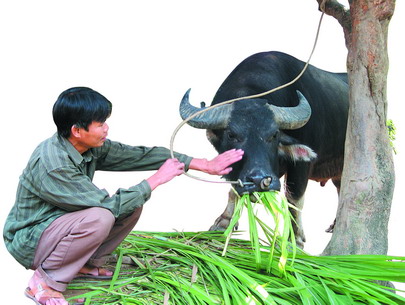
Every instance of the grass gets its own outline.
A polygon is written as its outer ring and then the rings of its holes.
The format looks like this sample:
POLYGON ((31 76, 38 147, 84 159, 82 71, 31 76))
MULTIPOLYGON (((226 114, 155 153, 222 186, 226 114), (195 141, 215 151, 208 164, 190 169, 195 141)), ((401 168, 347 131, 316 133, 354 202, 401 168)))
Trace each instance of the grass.
MULTIPOLYGON (((80 296, 86 297, 86 304, 128 304, 135 305, 152 304, 177 305, 222 304, 226 305, 275 304, 303 304, 308 305, 329 304, 405 304, 405 298, 395 294, 374 281, 382 281, 405 282, 405 257, 365 255, 361 256, 311 256, 293 246, 288 240, 293 240, 292 226, 288 212, 288 203, 281 197, 267 197, 269 194, 256 194, 258 203, 253 203, 247 198, 242 198, 236 203, 235 214, 231 224, 235 225, 243 210, 247 210, 250 228, 250 240, 240 239, 237 232, 230 230, 224 233, 220 232, 132 232, 116 251, 118 259, 112 281, 81 281, 76 280, 69 285, 70 290, 78 289, 88 291, 80 296), (256 204, 266 205, 266 209, 276 222, 273 230, 256 216, 255 209, 256 204), (130 257, 135 266, 123 268, 122 261, 123 256, 130 257), (266 240, 258 240, 259 229, 263 231, 266 240)), ((277 193, 269 196, 279 196, 277 193)))
MULTIPOLYGON (((241 197, 236 196, 235 208, 233 217, 227 229, 224 233, 227 237, 228 241, 231 237, 235 226, 242 215, 242 211, 246 208, 248 217, 249 229, 249 235, 251 243, 251 247, 255 256, 257 268, 259 269, 261 265, 261 255, 260 253, 261 247, 259 228, 266 239, 265 243, 270 245, 270 254, 266 269, 268 273, 271 271, 272 263, 276 246, 278 247, 281 254, 278 263, 278 268, 283 272, 288 258, 292 256, 291 261, 292 263, 297 250, 295 242, 295 238, 292 225, 292 217, 289 208, 292 207, 281 193, 273 191, 271 192, 253 193, 254 201, 251 200, 251 195, 246 194, 241 197), (257 215, 255 205, 261 205, 272 219, 275 228, 271 228, 266 222, 261 220, 257 215)), ((226 244, 222 255, 226 253, 227 248, 226 244)))

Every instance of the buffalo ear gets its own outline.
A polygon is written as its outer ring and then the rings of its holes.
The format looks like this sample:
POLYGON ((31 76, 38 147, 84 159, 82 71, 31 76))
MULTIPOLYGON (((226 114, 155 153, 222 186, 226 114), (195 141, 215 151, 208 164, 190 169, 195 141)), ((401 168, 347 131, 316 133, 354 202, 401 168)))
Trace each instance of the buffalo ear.
POLYGON ((309 162, 317 158, 317 154, 309 147, 305 145, 301 144, 296 144, 284 145, 280 143, 279 148, 279 156, 289 159, 295 162, 300 161, 309 162))
POLYGON ((213 130, 209 129, 208 130, 207 128, 206 133, 207 138, 211 144, 215 147, 217 146, 215 145, 219 142, 219 138, 218 137, 213 130))
POLYGON ((280 140, 278 150, 279 156, 290 160, 295 162, 300 161, 309 162, 317 158, 317 154, 309 147, 303 144, 301 144, 295 139, 283 133, 281 133, 280 140))

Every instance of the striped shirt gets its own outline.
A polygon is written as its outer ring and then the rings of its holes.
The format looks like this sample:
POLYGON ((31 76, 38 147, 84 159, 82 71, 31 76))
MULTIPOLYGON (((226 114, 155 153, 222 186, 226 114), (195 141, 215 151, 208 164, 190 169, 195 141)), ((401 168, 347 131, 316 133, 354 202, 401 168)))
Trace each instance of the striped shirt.
MULTIPOLYGON (((15 203, 10 212, 5 223, 3 235, 7 249, 26 269, 32 266, 36 248, 42 233, 50 224, 54 220, 63 214, 91 207, 102 207, 110 210, 116 218, 122 218, 131 214, 135 208, 142 206, 151 196, 151 189, 147 181, 143 180, 138 184, 127 189, 120 189, 111 197, 106 190, 100 189, 91 182, 96 170, 113 171, 136 171, 157 170, 170 156, 170 152, 166 148, 156 147, 131 146, 108 140, 101 147, 90 149, 81 155, 68 140, 56 135, 44 141, 36 148, 20 178, 15 203)), ((187 170, 192 158, 185 155, 175 153, 175 157, 181 162, 185 163, 187 170)))

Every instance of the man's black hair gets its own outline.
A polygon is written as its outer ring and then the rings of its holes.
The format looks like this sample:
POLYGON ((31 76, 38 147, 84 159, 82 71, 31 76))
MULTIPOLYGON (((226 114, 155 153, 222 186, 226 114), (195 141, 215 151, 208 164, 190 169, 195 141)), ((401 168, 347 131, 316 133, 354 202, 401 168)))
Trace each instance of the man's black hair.
POLYGON ((111 114, 112 108, 111 102, 104 97, 104 96, 90 88, 84 87, 73 87, 62 92, 59 96, 53 107, 53 118, 56 125, 59 136, 67 138, 71 135, 71 127, 74 126, 88 130, 88 126, 93 122, 105 122, 111 114))

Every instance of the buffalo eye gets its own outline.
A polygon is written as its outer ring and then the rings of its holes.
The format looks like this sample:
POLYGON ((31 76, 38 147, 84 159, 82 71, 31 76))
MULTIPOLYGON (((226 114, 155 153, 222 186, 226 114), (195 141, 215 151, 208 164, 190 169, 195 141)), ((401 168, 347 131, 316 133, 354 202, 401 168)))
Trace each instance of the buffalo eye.
POLYGON ((231 143, 235 143, 239 142, 238 136, 235 133, 229 132, 228 131, 227 136, 228 141, 233 142, 231 143))
POLYGON ((269 142, 269 143, 274 141, 274 140, 278 139, 279 133, 279 131, 277 131, 271 135, 267 138, 267 142, 269 142))

